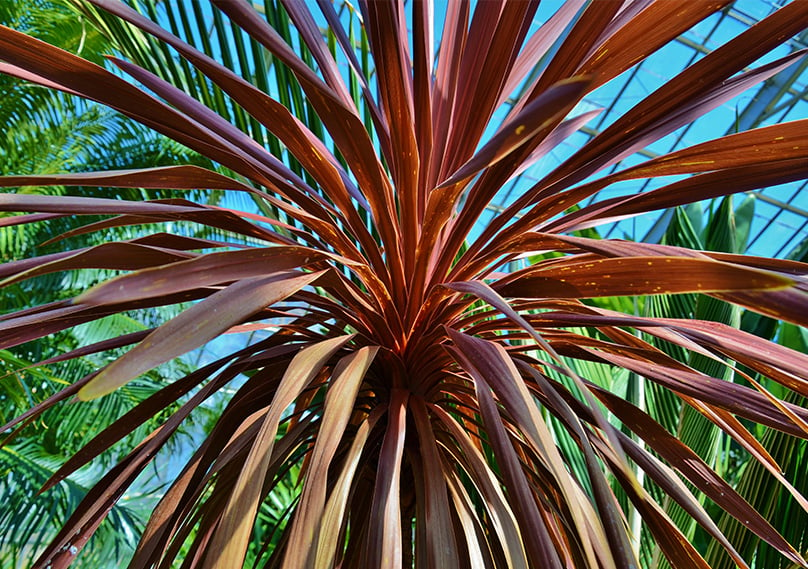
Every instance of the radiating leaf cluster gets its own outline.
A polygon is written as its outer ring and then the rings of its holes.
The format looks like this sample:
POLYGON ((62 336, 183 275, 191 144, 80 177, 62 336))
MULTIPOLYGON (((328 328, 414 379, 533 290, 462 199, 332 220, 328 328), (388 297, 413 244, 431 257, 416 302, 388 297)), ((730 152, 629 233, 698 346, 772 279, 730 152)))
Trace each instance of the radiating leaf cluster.
MULTIPOLYGON (((589 229, 618 219, 805 178, 808 172, 808 120, 775 125, 712 140, 626 168, 612 166, 805 57, 798 51, 760 65, 755 63, 806 28, 808 4, 793 1, 671 78, 478 228, 479 220, 503 187, 580 128, 592 114, 570 115, 578 102, 730 2, 565 2, 544 25, 532 24, 539 2, 449 2, 438 18, 431 2, 316 3, 215 0, 203 10, 195 2, 139 11, 114 0, 75 3, 111 36, 131 25, 151 37, 128 47, 132 61, 112 56, 115 73, 12 29, 0 28, 0 71, 103 104, 211 159, 220 169, 189 165, 37 176, 24 173, 0 178, 2 187, 99 185, 179 192, 169 199, 113 200, 87 195, 47 197, 12 191, 0 195, 0 210, 20 214, 3 220, 12 225, 69 217, 89 220, 79 233, 160 223, 166 229, 129 239, 7 263, 1 267, 5 285, 49 274, 88 269, 124 272, 67 300, 27 306, 0 316, 0 348, 15 346, 115 314, 192 302, 193 306, 157 327, 74 349, 65 359, 133 346, 125 353, 4 426, 13 433, 50 408, 72 398, 108 397, 151 369, 229 332, 257 332, 253 342, 164 385, 74 454, 46 487, 93 460, 158 413, 168 416, 101 478, 37 560, 35 567, 65 567, 144 469, 197 409, 230 392, 217 421, 155 508, 129 567, 338 567, 709 567, 719 554, 746 568, 755 556, 715 512, 734 518, 786 562, 805 566, 800 536, 782 536, 760 505, 750 505, 717 468, 719 442, 728 441, 773 477, 790 507, 808 509, 808 502, 759 435, 772 430, 795 442, 808 436, 808 356, 736 328, 739 307, 798 326, 807 324, 808 270, 804 262, 743 256, 727 241, 728 225, 699 236, 686 230, 661 244, 598 239, 589 229), (651 191, 589 202, 600 190, 622 181, 676 175, 679 179, 651 191), (252 197, 258 213, 189 199, 200 189, 252 197), (211 234, 171 231, 176 222, 211 229, 211 234), (181 65, 168 72, 158 63, 179 56, 181 65), (704 426, 707 444, 689 438, 704 426)), ((729 200, 714 224, 731 223, 729 200)))

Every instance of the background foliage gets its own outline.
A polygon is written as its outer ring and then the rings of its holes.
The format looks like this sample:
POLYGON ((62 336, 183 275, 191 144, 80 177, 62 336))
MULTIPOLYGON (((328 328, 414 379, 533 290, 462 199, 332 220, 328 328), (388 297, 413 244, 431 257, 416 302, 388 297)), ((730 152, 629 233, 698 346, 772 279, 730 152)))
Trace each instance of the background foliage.
MULTIPOLYGON (((50 540, 108 466, 123 458, 119 451, 106 452, 96 464, 77 473, 38 497, 38 490, 70 456, 134 405, 158 390, 163 379, 188 368, 179 361, 174 372, 168 368, 137 380, 105 401, 70 405, 50 410, 0 450, 0 566, 28 568, 36 551, 50 540)), ((0 73, 0 127, 6 140, 0 146, 0 174, 51 174, 106 168, 137 168, 181 162, 210 165, 208 161, 180 145, 101 105, 27 83, 0 73)), ((168 318, 178 310, 169 309, 147 315, 132 313, 114 315, 43 340, 0 351, 0 423, 5 423, 65 387, 65 378, 85 375, 114 359, 116 353, 101 355, 93 354, 36 368, 30 365, 111 336, 144 330, 144 320, 168 318)), ((113 45, 85 20, 79 19, 67 3, 57 0, 0 3, 0 24, 20 30, 101 64, 113 45)), ((130 553, 166 478, 149 472, 113 511, 81 559, 86 567, 114 566, 130 553)), ((36 304, 57 298, 68 298, 116 273, 87 271, 46 275, 5 288, 1 313, 26 303, 36 304)), ((0 225, 0 257, 4 262, 59 251, 61 246, 50 244, 51 238, 81 226, 76 218, 59 218, 47 224, 0 225)), ((142 191, 89 187, 73 188, 28 186, 23 192, 50 195, 88 195, 139 200, 142 191)), ((118 227, 103 233, 78 235, 66 241, 76 247, 88 247, 108 240, 135 238, 141 231, 118 227)), ((131 434, 134 441, 159 422, 159 418, 131 434)), ((176 444, 166 454, 179 451, 176 444)), ((170 191, 156 194, 169 197, 170 191)), ((198 193, 201 200, 209 193, 198 193)))

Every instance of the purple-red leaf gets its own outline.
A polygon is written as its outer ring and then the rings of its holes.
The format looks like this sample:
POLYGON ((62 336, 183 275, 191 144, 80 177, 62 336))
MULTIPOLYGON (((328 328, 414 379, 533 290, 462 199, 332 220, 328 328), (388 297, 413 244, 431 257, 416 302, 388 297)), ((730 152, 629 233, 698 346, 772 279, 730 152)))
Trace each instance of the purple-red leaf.
MULTIPOLYGON (((330 257, 321 251, 295 246, 280 246, 211 253, 181 261, 144 269, 109 280, 86 291, 74 299, 74 303, 91 306, 128 302, 145 298, 167 295, 183 291, 277 273, 283 271, 302 268, 330 257)), ((351 264, 345 259, 341 259, 342 263, 351 264)))
POLYGON ((438 186, 438 188, 451 186, 500 161, 532 139, 534 135, 560 116, 564 115, 570 111, 589 87, 590 81, 589 77, 578 77, 559 82, 550 88, 522 109, 522 111, 501 128, 473 157, 438 186))
POLYGON ((718 292, 744 290, 783 289, 795 284, 790 278, 776 274, 700 258, 670 257, 626 257, 622 258, 599 259, 552 264, 544 268, 539 265, 504 278, 494 287, 501 295, 508 297, 539 298, 585 298, 632 295, 665 294, 692 292, 718 292))
MULTIPOLYGON (((306 478, 295 517, 289 530, 287 551, 283 566, 290 569, 298 567, 312 566, 318 550, 312 545, 320 540, 316 530, 323 517, 325 507, 328 482, 328 473, 336 452, 356 405, 356 396, 368 370, 378 351, 378 347, 363 347, 340 360, 335 367, 326 395, 321 422, 319 427, 321 436, 316 439, 306 470, 306 478)), ((326 528, 326 531, 336 531, 336 528, 326 528)))
POLYGON ((239 323, 264 307, 284 299, 318 278, 321 273, 280 273, 267 277, 258 277, 242 280, 214 294, 190 308, 157 329, 131 350, 107 366, 78 392, 79 397, 85 400, 94 399, 110 392, 147 371, 208 342, 235 324, 239 323))
POLYGON ((367 546, 368 567, 381 567, 393 569, 401 569, 403 561, 402 523, 400 505, 401 474, 407 418, 407 403, 409 395, 407 391, 393 389, 390 393, 387 427, 381 447, 375 486, 373 492, 373 502, 370 514, 370 523, 367 546))

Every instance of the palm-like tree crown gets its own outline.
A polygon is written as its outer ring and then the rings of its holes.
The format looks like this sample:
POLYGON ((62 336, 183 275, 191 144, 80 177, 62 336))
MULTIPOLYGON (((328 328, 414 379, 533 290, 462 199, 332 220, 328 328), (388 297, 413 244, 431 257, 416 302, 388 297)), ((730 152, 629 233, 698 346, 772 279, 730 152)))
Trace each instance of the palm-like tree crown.
POLYGON ((186 567, 239 567, 247 557, 265 567, 636 567, 648 563, 628 520, 640 516, 645 540, 653 540, 672 567, 708 566, 658 498, 665 493, 741 566, 748 566, 693 495, 694 487, 791 561, 805 566, 800 554, 694 452, 645 411, 596 382, 595 370, 623 370, 643 378, 723 431, 805 502, 748 429, 749 420, 800 438, 808 434, 807 410, 772 394, 772 384, 806 396, 808 357, 720 323, 624 314, 587 299, 699 293, 803 326, 807 322, 805 264, 573 235, 574 231, 618 218, 807 177, 808 123, 800 121, 727 136, 598 177, 598 173, 798 60, 798 52, 753 69, 746 67, 806 27, 808 3, 791 3, 674 77, 516 199, 473 239, 471 230, 503 185, 578 129, 590 116, 570 114, 581 99, 729 2, 566 2, 538 31, 530 28, 538 2, 448 2, 438 46, 432 2, 361 2, 361 41, 329 2, 319 2, 319 21, 306 4, 292 0, 278 6, 300 37, 290 44, 246 1, 213 0, 214 18, 231 20, 267 51, 305 99, 305 119, 249 81, 118 1, 90 0, 92 4, 148 32, 207 76, 203 91, 233 100, 229 107, 248 114, 280 141, 278 156, 190 95, 140 66, 111 57, 142 89, 91 63, 9 29, 0 29, 0 70, 108 105, 223 165, 231 177, 192 165, 54 176, 8 176, 3 186, 61 185, 248 192, 277 215, 259 215, 182 200, 125 201, 72 196, 57 199, 19 193, 0 194, 1 210, 26 213, 8 222, 25 223, 65 215, 112 215, 81 231, 148 222, 188 222, 228 232, 228 241, 164 233, 3 265, 4 285, 56 271, 95 268, 127 271, 73 298, 3 315, 1 347, 25 342, 112 313, 200 300, 181 314, 152 330, 84 347, 64 357, 135 344, 125 355, 12 422, 15 427, 62 400, 100 398, 157 366, 230 331, 265 330, 265 338, 185 376, 138 405, 67 462, 50 485, 114 444, 132 428, 184 396, 184 404, 101 480, 39 559, 37 567, 67 565, 112 505, 195 408, 241 376, 220 419, 155 510, 130 567, 167 566, 178 556, 186 567), (274 532, 252 529, 269 494, 292 476, 300 480, 298 494, 274 532), (694 174, 657 190, 574 207, 606 186, 628 179, 694 174), (694 353, 719 362, 720 373, 706 373, 673 353, 694 353), (513 97, 503 124, 491 124, 508 97, 513 97), (502 265, 528 257, 532 259, 503 274, 502 265), (745 385, 721 378, 733 370, 745 385))

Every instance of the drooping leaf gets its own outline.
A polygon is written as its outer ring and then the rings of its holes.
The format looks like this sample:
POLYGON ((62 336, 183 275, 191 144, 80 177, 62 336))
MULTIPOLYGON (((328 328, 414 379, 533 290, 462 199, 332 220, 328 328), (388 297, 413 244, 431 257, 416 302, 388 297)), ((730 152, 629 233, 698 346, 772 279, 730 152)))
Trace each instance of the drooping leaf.
POLYGON ((125 355, 106 367, 78 392, 79 397, 86 400, 102 396, 150 369, 158 365, 198 347, 217 336, 234 324, 238 323, 268 305, 283 299, 315 280, 320 274, 281 273, 268 277, 256 277, 240 281, 225 288, 192 307, 154 331, 125 355))

